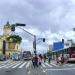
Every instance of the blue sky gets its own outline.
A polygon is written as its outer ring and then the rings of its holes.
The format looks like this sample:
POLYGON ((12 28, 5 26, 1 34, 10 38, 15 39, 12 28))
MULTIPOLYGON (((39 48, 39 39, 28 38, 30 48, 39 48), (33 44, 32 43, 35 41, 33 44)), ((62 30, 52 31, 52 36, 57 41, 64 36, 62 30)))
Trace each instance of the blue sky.
MULTIPOLYGON (((21 23, 25 23, 26 25, 27 26, 23 29, 25 29, 33 34, 35 34, 38 38, 45 37, 47 38, 46 43, 41 42, 41 43, 37 45, 37 48, 40 53, 40 50, 44 52, 45 51, 46 51, 48 47, 47 44, 51 44, 56 41, 60 41, 63 37, 65 40, 69 39, 73 39, 74 41, 74 36, 75 36, 74 32, 72 30, 73 27, 75 27, 75 0, 0 0, 0 25, 3 26, 9 19, 9 21, 12 25, 14 22, 14 24, 18 22, 21 23)), ((16 29, 16 33, 20 34, 23 38, 22 46, 28 50, 32 50, 32 45, 33 37, 19 29, 16 29)))

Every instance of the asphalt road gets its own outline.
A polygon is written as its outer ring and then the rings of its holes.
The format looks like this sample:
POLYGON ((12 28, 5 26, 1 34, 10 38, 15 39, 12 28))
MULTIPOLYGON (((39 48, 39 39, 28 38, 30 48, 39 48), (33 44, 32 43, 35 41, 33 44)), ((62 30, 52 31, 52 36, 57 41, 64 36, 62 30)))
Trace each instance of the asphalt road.
POLYGON ((66 64, 62 66, 55 64, 52 60, 51 64, 49 64, 46 62, 47 63, 42 63, 42 65, 38 67, 34 68, 31 61, 17 61, 7 60, 9 61, 1 62, 0 63, 0 75, 75 75, 75 64, 66 64))

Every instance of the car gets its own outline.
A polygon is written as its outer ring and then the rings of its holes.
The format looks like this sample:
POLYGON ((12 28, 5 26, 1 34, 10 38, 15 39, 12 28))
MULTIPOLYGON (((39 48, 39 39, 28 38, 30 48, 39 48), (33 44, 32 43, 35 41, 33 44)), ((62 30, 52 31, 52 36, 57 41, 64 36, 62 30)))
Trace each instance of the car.
POLYGON ((75 54, 73 54, 72 53, 71 58, 70 58, 66 61, 69 63, 75 63, 75 54))
POLYGON ((0 56, 0 61, 2 61, 6 60, 6 56, 2 54, 0 56))
POLYGON ((20 57, 18 53, 13 53, 12 58, 12 60, 16 61, 20 60, 20 57))

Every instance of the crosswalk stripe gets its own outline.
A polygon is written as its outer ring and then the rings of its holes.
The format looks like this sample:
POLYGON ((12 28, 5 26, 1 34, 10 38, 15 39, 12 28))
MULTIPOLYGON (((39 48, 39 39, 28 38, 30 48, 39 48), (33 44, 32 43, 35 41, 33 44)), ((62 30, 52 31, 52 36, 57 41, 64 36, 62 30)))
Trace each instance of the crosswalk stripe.
POLYGON ((27 63, 26 68, 28 68, 30 64, 30 62, 28 62, 28 65, 27 63))
POLYGON ((74 66, 74 64, 66 64, 66 66, 70 66, 68 67, 74 66))
POLYGON ((54 63, 49 63, 52 65, 56 67, 57 67, 59 66, 54 63))
POLYGON ((42 63, 42 67, 46 68, 47 67, 43 64, 45 63, 42 63))
POLYGON ((0 69, 6 66, 7 65, 4 65, 0 67, 0 69))
POLYGON ((9 68, 13 66, 19 64, 17 63, 13 63, 8 66, 5 68, 9 68))
POLYGON ((45 63, 47 66, 51 67, 53 66, 47 63, 45 63))
POLYGON ((21 68, 27 63, 25 62, 20 66, 18 67, 21 68))
POLYGON ((20 62, 20 63, 12 67, 13 68, 15 68, 21 64, 23 62, 20 62))
POLYGON ((4 65, 0 66, 0 68, 8 68, 15 63, 13 63, 12 61, 12 63, 2 64, 4 65))

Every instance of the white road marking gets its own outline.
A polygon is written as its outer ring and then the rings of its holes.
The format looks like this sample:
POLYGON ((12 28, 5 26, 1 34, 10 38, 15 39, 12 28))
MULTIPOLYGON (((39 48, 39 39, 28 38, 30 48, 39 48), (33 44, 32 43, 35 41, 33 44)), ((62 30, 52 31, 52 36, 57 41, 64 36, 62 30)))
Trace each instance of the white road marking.
POLYGON ((44 71, 42 72, 46 72, 47 71, 43 69, 43 67, 40 68, 44 71))
POLYGON ((8 63, 5 67, 5 68, 9 68, 9 66, 13 65, 13 63, 8 63))
POLYGON ((52 65, 56 67, 60 67, 54 63, 49 63, 52 65))
POLYGON ((62 71, 67 70, 75 70, 75 68, 65 68, 63 69, 46 69, 46 71, 50 70, 55 71, 57 71, 64 70, 62 71))
POLYGON ((18 61, 17 63, 13 63, 9 66, 5 67, 8 68, 9 68, 18 64, 18 61))
POLYGON ((0 68, 5 68, 10 65, 12 65, 12 63, 8 64, 10 63, 5 64, 5 63, 1 65, 0 68))
POLYGON ((67 64, 67 66, 73 66, 75 64, 67 64))
POLYGON ((53 66, 47 63, 45 63, 47 66, 52 67, 53 67, 53 66))
POLYGON ((2 65, 4 66, 0 66, 0 68, 6 67, 6 65, 2 65))
POLYGON ((28 71, 28 74, 30 74, 30 71, 28 71))
POLYGON ((42 62, 42 67, 46 68, 46 67, 42 62))
POLYGON ((25 62, 20 66, 18 67, 21 68, 27 63, 25 62))
POLYGON ((13 68, 15 68, 21 64, 23 62, 20 62, 20 63, 12 67, 13 68))
POLYGON ((43 72, 47 72, 44 70, 43 68, 43 72))
POLYGON ((26 65, 26 69, 29 67, 30 63, 30 62, 26 65))

